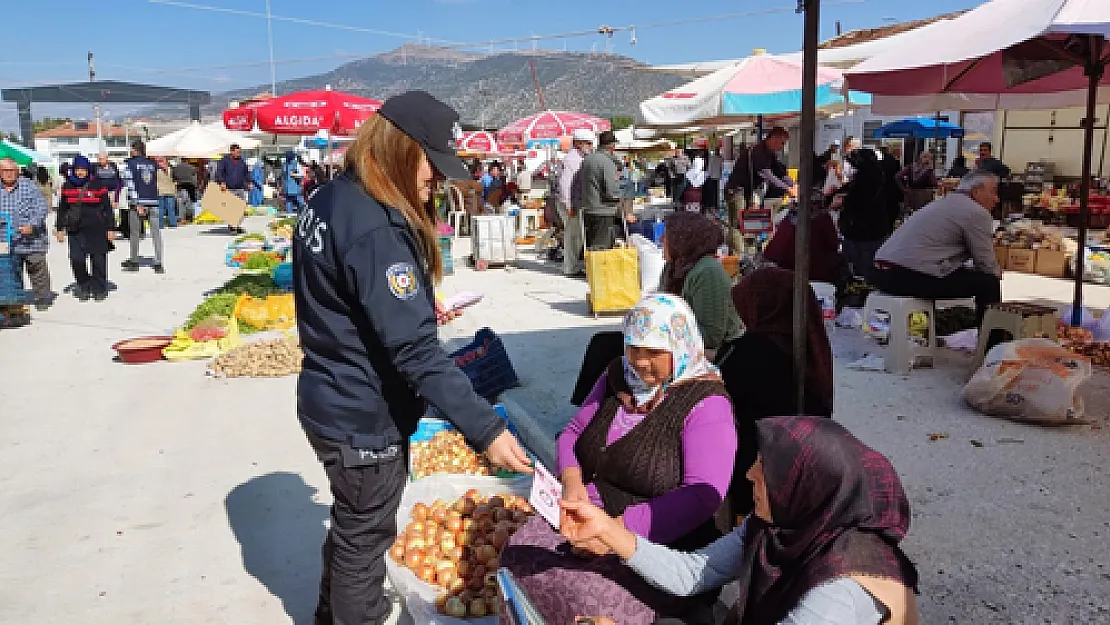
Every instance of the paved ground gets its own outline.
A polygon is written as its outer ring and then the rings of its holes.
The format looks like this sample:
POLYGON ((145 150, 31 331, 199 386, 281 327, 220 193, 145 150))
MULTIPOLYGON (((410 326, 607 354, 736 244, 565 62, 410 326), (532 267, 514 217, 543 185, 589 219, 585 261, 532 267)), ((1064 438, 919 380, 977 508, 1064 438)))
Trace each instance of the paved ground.
MULTIPOLYGON (((222 266, 224 235, 191 226, 167 233, 167 275, 119 273, 120 252, 112 256, 111 278, 120 287, 106 303, 78 303, 67 295, 26 329, 0 332, 0 525, 6 538, 0 563, 0 620, 9 623, 308 623, 315 600, 319 551, 329 498, 322 473, 296 425, 293 408, 293 380, 215 380, 205 377, 202 362, 126 367, 112 362, 109 346, 120 338, 166 331, 182 321, 208 290, 233 274, 222 266)), ((967 374, 967 357, 956 355, 909 377, 849 371, 843 366, 862 349, 852 332, 837 332, 837 418, 895 461, 912 499, 915 520, 906 546, 921 570, 923 623, 1110 623, 1110 473, 1110 428, 1106 427, 1109 380, 1101 376, 1085 390, 1099 425, 1058 430, 1028 427, 978 416, 961 405, 958 391, 967 374), (929 443, 935 432, 949 437, 929 443)), ((586 316, 584 282, 564 279, 527 256, 518 270, 477 273, 460 267, 446 289, 482 291, 487 297, 444 333, 456 342, 486 324, 503 335, 525 385, 509 397, 532 417, 525 435, 537 449, 570 418, 569 394, 588 336, 617 322, 586 316)), ((1070 301, 1070 282, 1009 273, 1003 286, 1008 298, 1070 301)), ((64 251, 57 245, 50 257, 58 290, 69 282, 64 251)), ((1089 300, 1097 307, 1110 306, 1110 288, 1088 287, 1089 300)))

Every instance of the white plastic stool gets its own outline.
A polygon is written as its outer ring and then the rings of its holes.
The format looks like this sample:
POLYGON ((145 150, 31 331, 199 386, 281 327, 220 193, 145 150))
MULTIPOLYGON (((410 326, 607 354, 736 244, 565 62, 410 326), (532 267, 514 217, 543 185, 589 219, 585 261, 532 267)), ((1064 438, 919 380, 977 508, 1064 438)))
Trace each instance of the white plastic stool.
POLYGON ((541 211, 538 209, 530 209, 522 208, 519 212, 519 237, 523 238, 528 236, 531 231, 539 229, 541 211))
POLYGON ((455 238, 459 238, 461 235, 462 225, 468 217, 468 214, 464 211, 449 211, 447 214, 448 223, 453 229, 455 238))
POLYGON ((890 316, 890 328, 888 342, 884 345, 880 345, 886 371, 905 375, 909 373, 915 363, 928 362, 931 367, 937 344, 935 326, 935 306, 933 301, 913 298, 896 296, 874 291, 867 298, 864 311, 864 324, 869 323, 875 313, 884 312, 890 316), (926 345, 919 345, 916 341, 912 341, 909 330, 909 316, 917 312, 925 313, 928 319, 928 339, 926 345))

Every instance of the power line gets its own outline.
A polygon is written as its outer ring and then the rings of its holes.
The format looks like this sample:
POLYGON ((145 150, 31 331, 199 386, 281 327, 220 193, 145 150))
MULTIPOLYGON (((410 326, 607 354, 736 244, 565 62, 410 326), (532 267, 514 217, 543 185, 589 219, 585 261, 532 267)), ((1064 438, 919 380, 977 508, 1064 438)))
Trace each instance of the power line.
POLYGON ((277 15, 272 14, 268 16, 264 13, 199 4, 174 0, 148 0, 149 3, 173 6, 177 7, 273 20, 311 26, 337 29, 416 41, 425 40, 445 44, 454 43, 449 41, 434 39, 420 35, 393 32, 351 25, 277 15))

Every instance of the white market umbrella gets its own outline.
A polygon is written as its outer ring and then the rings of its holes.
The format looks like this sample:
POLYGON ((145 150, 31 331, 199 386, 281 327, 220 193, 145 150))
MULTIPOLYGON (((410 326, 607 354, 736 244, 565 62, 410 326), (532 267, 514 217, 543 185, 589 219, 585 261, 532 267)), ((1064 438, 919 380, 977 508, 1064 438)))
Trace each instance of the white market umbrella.
POLYGON ((260 145, 261 141, 240 134, 204 125, 194 121, 187 127, 151 141, 147 145, 147 154, 153 156, 169 156, 185 158, 206 158, 228 152, 231 144, 237 144, 244 149, 253 149, 260 145))
POLYGON ((1090 179, 1096 104, 1110 101, 1110 0, 992 0, 949 22, 946 28, 907 33, 900 48, 876 56, 847 71, 848 86, 875 94, 873 111, 889 113, 911 105, 921 110, 1047 108, 1086 105, 1082 162, 1077 263, 1073 303, 1073 325, 1078 325, 1082 308, 1083 264, 1089 214, 1090 179))

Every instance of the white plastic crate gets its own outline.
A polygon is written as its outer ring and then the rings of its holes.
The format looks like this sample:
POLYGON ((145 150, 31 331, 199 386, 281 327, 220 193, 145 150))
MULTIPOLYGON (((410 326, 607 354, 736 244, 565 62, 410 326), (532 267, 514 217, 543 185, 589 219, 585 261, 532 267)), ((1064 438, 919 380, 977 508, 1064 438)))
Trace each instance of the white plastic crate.
POLYGON ((507 215, 481 215, 472 217, 471 225, 472 251, 474 262, 485 261, 489 264, 502 264, 513 263, 517 260, 516 235, 516 217, 507 215))

